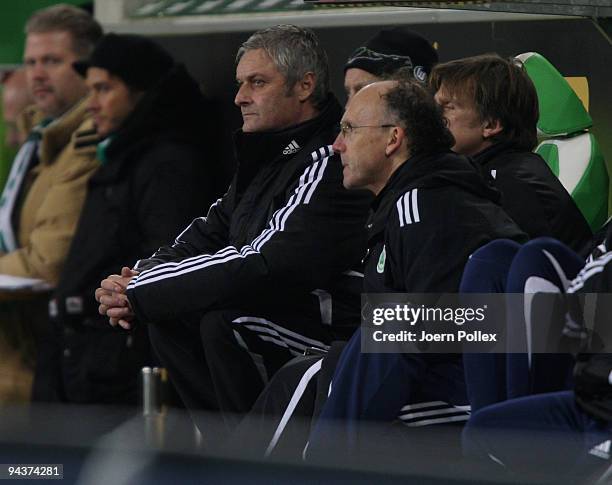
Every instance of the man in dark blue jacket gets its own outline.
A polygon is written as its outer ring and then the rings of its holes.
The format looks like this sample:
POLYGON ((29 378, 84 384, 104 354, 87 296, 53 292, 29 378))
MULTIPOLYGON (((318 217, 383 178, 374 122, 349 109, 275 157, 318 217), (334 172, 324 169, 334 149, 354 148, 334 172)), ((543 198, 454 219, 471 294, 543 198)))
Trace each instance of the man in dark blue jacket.
MULTIPOLYGON (((466 158, 449 152, 453 141, 431 96, 419 85, 386 81, 368 86, 353 97, 342 120, 342 130, 332 147, 341 155, 344 171, 344 185, 353 189, 366 188, 376 195, 370 229, 369 250, 365 260, 364 289, 365 293, 451 293, 457 291, 465 263, 472 251, 498 236, 523 241, 524 235, 499 205, 499 193, 488 185, 478 169, 466 158)), ((406 425, 417 426, 465 421, 468 415, 464 407, 467 403, 460 354, 362 353, 361 348, 362 332, 358 330, 343 351, 336 367, 329 396, 311 436, 308 452, 320 457, 340 445, 343 452, 352 453, 362 447, 361 432, 364 421, 394 421, 404 410, 406 425)))

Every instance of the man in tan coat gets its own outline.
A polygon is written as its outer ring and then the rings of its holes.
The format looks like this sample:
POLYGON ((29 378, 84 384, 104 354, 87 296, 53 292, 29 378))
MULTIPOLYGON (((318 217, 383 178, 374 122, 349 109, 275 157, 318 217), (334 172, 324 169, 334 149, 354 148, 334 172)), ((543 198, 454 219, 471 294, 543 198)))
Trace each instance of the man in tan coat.
POLYGON ((24 277, 41 278, 52 284, 56 284, 74 232, 86 193, 87 180, 99 165, 96 159, 96 145, 98 141, 92 122, 88 118, 84 100, 87 90, 84 82, 72 69, 72 62, 88 56, 102 32, 101 26, 86 12, 73 6, 57 5, 34 13, 26 25, 26 41, 24 59, 27 83, 35 104, 24 112, 22 122, 30 134, 17 155, 0 201, 0 273, 24 277))

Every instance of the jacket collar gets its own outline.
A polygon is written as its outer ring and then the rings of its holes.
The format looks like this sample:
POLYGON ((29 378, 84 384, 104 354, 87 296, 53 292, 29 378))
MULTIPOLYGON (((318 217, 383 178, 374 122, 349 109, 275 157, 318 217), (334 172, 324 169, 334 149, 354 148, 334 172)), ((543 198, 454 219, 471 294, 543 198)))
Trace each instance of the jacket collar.
POLYGON ((234 142, 238 163, 243 169, 245 165, 258 165, 272 161, 285 161, 291 159, 321 131, 328 130, 340 120, 342 109, 336 98, 330 94, 324 107, 316 117, 300 124, 279 131, 246 133, 241 130, 234 132, 234 142))
POLYGON ((453 186, 499 204, 501 195, 482 175, 481 171, 469 158, 450 152, 418 155, 412 157, 402 164, 392 175, 383 189, 373 201, 372 208, 374 212, 368 225, 372 237, 378 233, 383 231, 387 222, 389 212, 399 197, 411 188, 428 188, 448 186, 453 186))
POLYGON ((478 153, 472 156, 472 160, 482 167, 484 167, 492 161, 498 158, 502 154, 513 152, 518 150, 513 144, 505 142, 500 142, 494 144, 478 153))
POLYGON ((87 110, 87 99, 84 98, 68 111, 45 127, 42 132, 42 137, 39 148, 39 157, 41 164, 48 164, 52 163, 61 150, 67 146, 71 139, 73 134, 88 117, 87 110))

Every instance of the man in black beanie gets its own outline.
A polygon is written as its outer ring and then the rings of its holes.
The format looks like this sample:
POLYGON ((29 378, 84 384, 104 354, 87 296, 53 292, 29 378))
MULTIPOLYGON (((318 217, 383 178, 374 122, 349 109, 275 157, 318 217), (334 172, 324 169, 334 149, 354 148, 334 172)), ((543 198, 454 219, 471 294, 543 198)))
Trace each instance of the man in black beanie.
POLYGON ((207 129, 203 121, 206 105, 196 81, 160 45, 140 36, 108 34, 101 39, 87 60, 75 62, 72 67, 85 79, 91 93, 87 105, 102 142, 96 148, 101 164, 90 180, 86 199, 69 254, 49 308, 50 316, 56 330, 55 340, 46 344, 39 359, 34 388, 34 399, 83 403, 107 403, 136 404, 139 368, 150 364, 148 335, 144 327, 125 332, 110 327, 105 318, 98 314, 93 294, 101 279, 148 256, 173 237, 217 194, 213 193, 207 129))
POLYGON ((351 55, 344 67, 345 79, 344 84, 348 100, 359 90, 369 84, 400 74, 404 77, 413 78, 423 83, 427 82, 428 75, 433 67, 438 61, 438 55, 433 46, 424 38, 418 34, 401 26, 382 30, 373 37, 363 46, 358 47, 351 55))

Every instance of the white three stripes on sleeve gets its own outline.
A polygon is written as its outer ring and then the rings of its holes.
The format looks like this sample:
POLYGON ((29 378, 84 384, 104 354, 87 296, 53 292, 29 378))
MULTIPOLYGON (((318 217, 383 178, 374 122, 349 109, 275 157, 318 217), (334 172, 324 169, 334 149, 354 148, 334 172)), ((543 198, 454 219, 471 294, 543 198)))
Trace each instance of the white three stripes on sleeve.
POLYGON ((418 189, 414 189, 407 192, 401 197, 397 201, 396 205, 399 217, 400 227, 411 224, 421 222, 418 204, 418 189))
POLYGON ((285 206, 277 210, 273 215, 267 228, 249 245, 243 246, 239 252, 235 246, 229 246, 213 254, 205 254, 196 256, 177 262, 170 262, 161 264, 149 270, 143 272, 128 285, 129 289, 182 275, 236 259, 245 258, 250 255, 258 253, 264 245, 276 234, 284 231, 287 221, 296 208, 301 205, 308 205, 323 177, 328 164, 328 159, 333 152, 331 145, 322 147, 310 154, 314 163, 306 168, 299 180, 299 184, 285 206))

